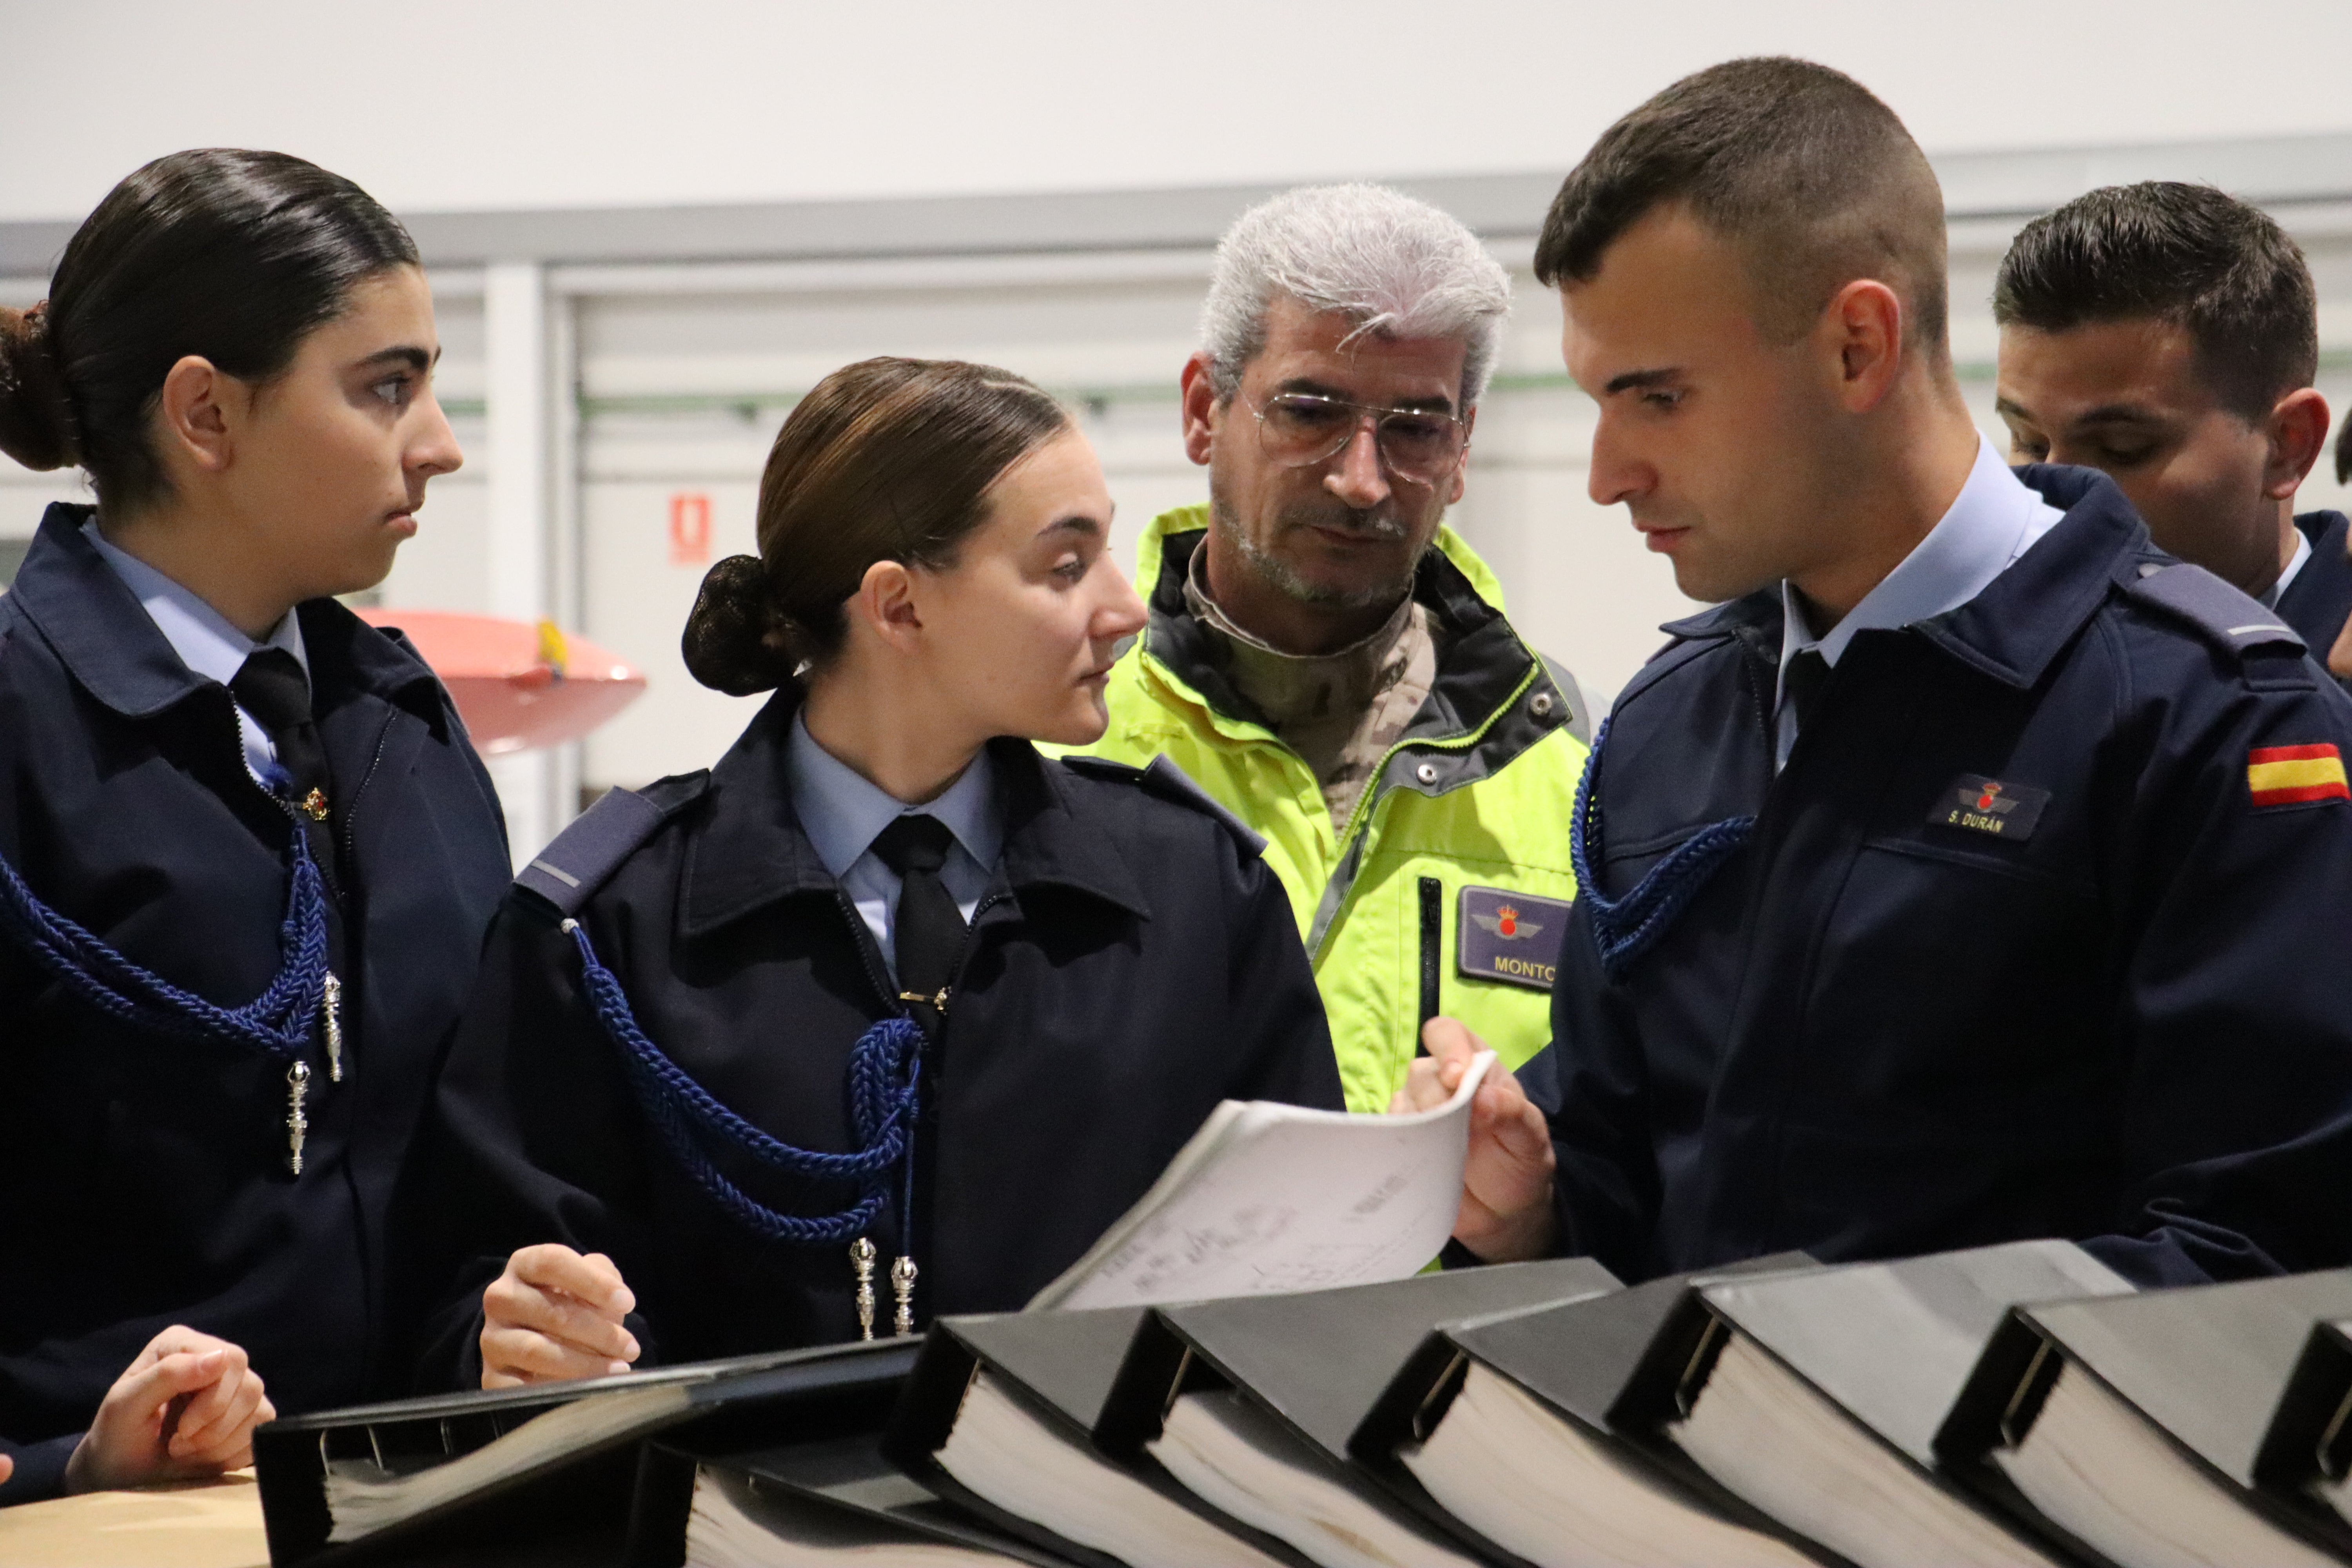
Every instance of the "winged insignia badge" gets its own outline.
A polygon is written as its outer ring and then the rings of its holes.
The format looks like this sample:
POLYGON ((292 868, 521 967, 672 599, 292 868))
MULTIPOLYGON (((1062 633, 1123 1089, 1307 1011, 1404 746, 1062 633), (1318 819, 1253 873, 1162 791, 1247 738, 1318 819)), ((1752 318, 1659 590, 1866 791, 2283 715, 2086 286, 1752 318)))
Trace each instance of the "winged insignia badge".
POLYGON ((1509 904, 1500 905, 1492 914, 1472 911, 1471 918, 1479 928, 1506 940, 1525 940, 1538 936, 1545 928, 1542 924, 1523 922, 1519 918, 1519 912, 1509 904))

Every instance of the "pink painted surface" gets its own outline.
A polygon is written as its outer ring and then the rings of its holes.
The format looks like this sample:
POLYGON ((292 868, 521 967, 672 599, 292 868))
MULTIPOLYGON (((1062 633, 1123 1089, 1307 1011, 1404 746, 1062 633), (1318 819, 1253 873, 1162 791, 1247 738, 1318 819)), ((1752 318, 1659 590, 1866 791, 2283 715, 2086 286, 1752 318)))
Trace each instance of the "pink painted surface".
POLYGON ((478 615, 414 609, 367 608, 356 612, 373 626, 402 630, 446 686, 479 752, 498 754, 562 743, 587 735, 643 693, 646 683, 644 675, 585 638, 560 632, 550 623, 533 623, 478 615))

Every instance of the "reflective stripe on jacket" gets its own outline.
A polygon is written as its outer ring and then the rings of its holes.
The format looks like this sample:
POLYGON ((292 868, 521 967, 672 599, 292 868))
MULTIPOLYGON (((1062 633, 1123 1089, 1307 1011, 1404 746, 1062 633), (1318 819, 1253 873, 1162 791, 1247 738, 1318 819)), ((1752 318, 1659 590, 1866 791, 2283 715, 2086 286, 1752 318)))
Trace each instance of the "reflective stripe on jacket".
POLYGON ((1572 679, 1535 654, 1506 620, 1496 579, 1456 533, 1444 527, 1419 571, 1414 593, 1447 635, 1431 699, 1383 761, 1344 828, 1335 826, 1309 765, 1247 710, 1207 655, 1204 634, 1185 606, 1182 587, 1192 552, 1206 537, 1208 508, 1193 505, 1155 518, 1139 545, 1138 589, 1150 603, 1150 625, 1109 678, 1110 729, 1088 752, 1139 764, 1163 753, 1266 839, 1265 858, 1286 888, 1315 965, 1350 1110, 1384 1110, 1414 1055, 1421 1021, 1440 1013, 1462 1019, 1516 1067, 1549 1040, 1549 988, 1574 887, 1569 847, 1572 794, 1587 755, 1588 717, 1572 679))

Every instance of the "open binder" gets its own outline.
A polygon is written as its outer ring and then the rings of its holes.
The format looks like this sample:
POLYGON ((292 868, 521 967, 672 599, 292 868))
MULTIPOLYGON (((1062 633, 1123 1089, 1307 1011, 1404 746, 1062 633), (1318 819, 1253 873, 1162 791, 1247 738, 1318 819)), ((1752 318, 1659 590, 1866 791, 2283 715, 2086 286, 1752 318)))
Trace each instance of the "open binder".
POLYGON ((911 1370, 919 1350, 915 1341, 886 1341, 808 1349, 593 1379, 433 1396, 343 1409, 269 1423, 256 1431, 254 1450, 273 1568, 308 1563, 385 1561, 508 1540, 542 1549, 567 1533, 581 1538, 580 1561, 611 1561, 625 1536, 640 1442, 658 1433, 692 1429, 721 1438, 735 1431, 818 1435, 873 1426, 911 1370))

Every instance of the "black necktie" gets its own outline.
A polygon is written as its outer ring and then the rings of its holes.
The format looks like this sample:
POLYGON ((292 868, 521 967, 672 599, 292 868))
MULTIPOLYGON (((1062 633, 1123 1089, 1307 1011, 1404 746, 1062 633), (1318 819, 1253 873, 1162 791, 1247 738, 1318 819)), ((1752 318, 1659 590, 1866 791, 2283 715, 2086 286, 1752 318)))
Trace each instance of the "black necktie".
POLYGON ((936 1030, 964 945, 967 927, 959 907, 939 875, 954 839, 950 829, 935 816, 902 815, 874 840, 872 850, 901 879, 894 925, 895 959, 901 995, 929 1029, 936 1030))
POLYGON ((1788 660, 1783 674, 1783 686, 1786 696, 1795 708, 1798 730, 1801 734, 1809 723, 1819 693, 1829 676, 1830 668, 1822 655, 1815 649, 1804 649, 1796 653, 1788 660))
POLYGON ((269 734, 288 786, 281 792, 308 837, 312 855, 323 876, 333 877, 331 839, 327 820, 331 807, 330 781, 324 752, 312 714, 308 679, 294 655, 281 648, 263 648, 251 654, 228 685, 236 700, 269 734))

